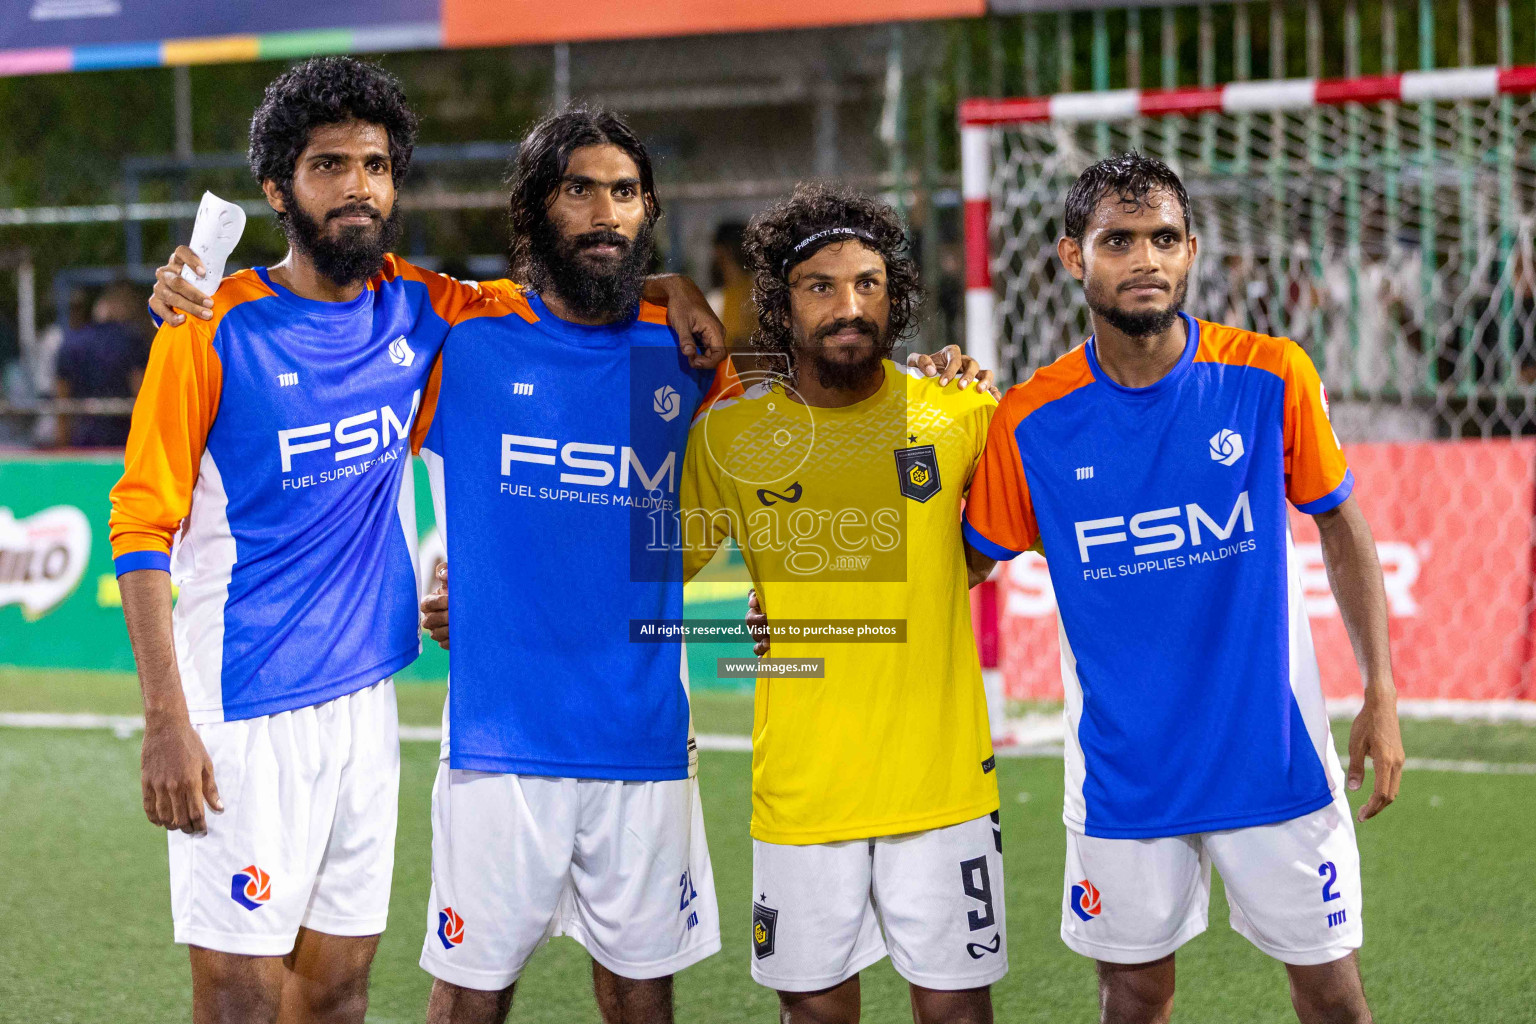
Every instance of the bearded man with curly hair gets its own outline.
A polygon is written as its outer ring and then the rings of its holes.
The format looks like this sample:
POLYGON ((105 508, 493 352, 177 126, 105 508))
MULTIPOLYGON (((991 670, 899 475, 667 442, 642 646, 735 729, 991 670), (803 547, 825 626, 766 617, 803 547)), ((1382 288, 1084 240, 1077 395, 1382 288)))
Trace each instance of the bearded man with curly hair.
POLYGON ((690 435, 681 492, 685 576, 701 569, 727 535, 739 544, 774 639, 757 672, 753 768, 753 977, 778 991, 785 1022, 856 1022, 860 1013, 859 972, 887 955, 910 986, 916 1020, 949 1024, 991 1022, 990 986, 1008 970, 995 762, 967 592, 991 566, 969 566, 961 534, 961 506, 997 403, 986 384, 954 388, 889 359, 897 342, 913 332, 922 294, 903 228, 891 207, 838 185, 808 184, 751 222, 745 241, 759 321, 754 343, 775 371, 700 416, 690 435))

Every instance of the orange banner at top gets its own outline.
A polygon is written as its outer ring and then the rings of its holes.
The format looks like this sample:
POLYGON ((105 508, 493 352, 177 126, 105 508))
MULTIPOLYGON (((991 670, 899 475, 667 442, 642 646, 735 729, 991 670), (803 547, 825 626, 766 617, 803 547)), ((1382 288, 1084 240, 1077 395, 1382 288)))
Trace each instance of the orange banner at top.
POLYGON ((642 3, 594 0, 579 4, 559 4, 541 0, 442 0, 443 45, 466 47, 604 39, 650 37, 815 27, 895 21, 982 16, 986 9, 985 0, 842 0, 828 5, 780 0, 652 0, 642 3))

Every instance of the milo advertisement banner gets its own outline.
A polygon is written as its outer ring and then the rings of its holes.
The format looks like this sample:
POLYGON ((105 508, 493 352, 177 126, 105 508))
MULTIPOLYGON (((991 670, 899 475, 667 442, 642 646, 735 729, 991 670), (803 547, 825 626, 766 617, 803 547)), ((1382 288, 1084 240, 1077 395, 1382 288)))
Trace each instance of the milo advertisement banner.
MULTIPOLYGON (((0 455, 0 665, 133 672, 134 664, 124 622, 109 542, 109 492, 124 470, 121 454, 55 456, 12 453, 0 455)), ((423 466, 415 464, 418 526, 423 535, 418 562, 418 579, 426 579, 444 554, 433 517, 423 466)), ((426 638, 423 656, 397 678, 441 679, 447 676, 447 654, 426 638)))

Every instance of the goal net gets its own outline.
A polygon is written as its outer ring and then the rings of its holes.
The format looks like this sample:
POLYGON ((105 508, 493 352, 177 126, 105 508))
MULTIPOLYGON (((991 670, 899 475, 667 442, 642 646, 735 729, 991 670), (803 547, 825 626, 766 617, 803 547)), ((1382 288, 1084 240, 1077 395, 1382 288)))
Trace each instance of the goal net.
MULTIPOLYGON (((1066 191, 1080 172, 1098 159, 1133 148, 1166 161, 1187 185, 1200 252, 1185 307, 1194 315, 1298 341, 1317 363, 1360 485, 1357 496, 1374 526, 1387 578, 1399 688, 1413 700, 1536 698, 1532 684, 1532 571, 1536 441, 1536 396, 1536 69, 1479 68, 1341 81, 1269 81, 1165 92, 1113 91, 1016 100, 969 100, 961 106, 963 183, 967 206, 967 347, 1015 383, 1083 341, 1091 330, 1081 287, 1056 259, 1066 191)), ((1028 555, 1014 561, 1002 586, 1001 661, 1008 697, 1052 699, 1059 694, 1054 603, 1042 560, 1028 555)), ((1315 529, 1299 514, 1293 522, 1327 692, 1336 699, 1359 693, 1358 675, 1322 570, 1315 529)))

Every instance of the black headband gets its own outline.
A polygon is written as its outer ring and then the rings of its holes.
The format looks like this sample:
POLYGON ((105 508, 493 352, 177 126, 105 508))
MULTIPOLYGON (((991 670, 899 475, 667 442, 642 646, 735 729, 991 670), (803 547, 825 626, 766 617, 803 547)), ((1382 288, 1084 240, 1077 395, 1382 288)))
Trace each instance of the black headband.
POLYGON ((803 239, 795 245, 781 263, 780 274, 786 278, 790 268, 803 260, 802 253, 818 243, 826 243, 832 240, 857 239, 875 245, 877 240, 873 234, 863 229, 850 227, 833 227, 816 232, 803 239))

